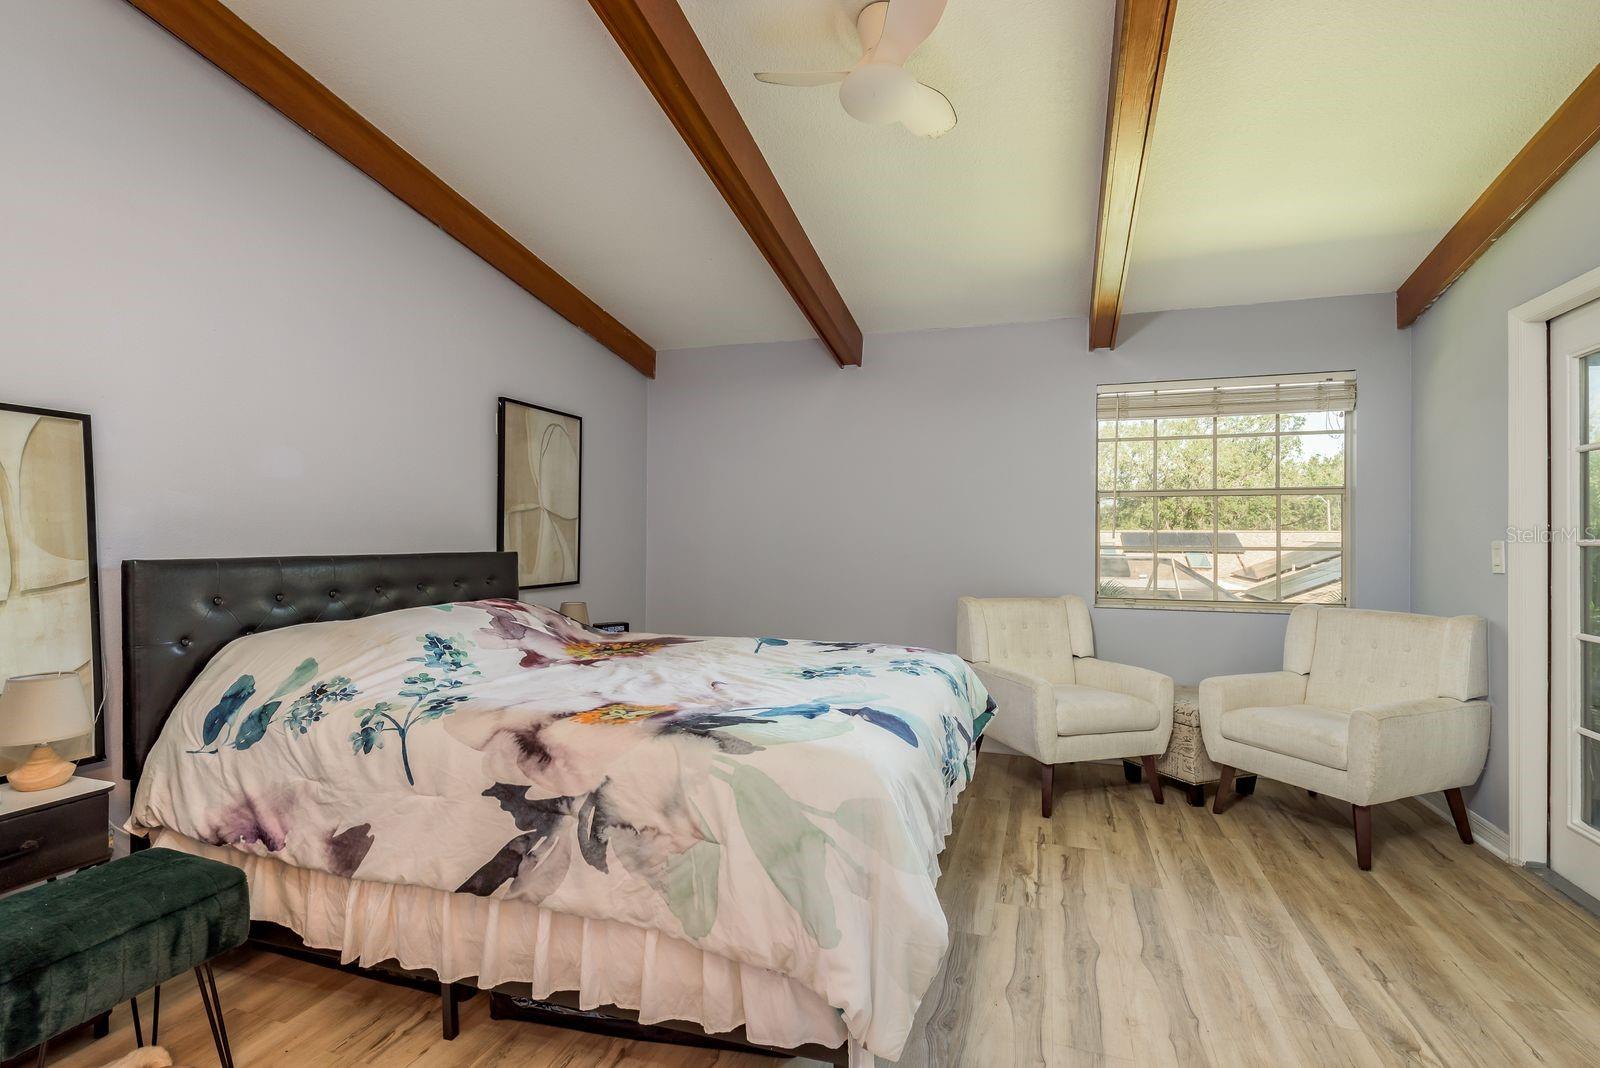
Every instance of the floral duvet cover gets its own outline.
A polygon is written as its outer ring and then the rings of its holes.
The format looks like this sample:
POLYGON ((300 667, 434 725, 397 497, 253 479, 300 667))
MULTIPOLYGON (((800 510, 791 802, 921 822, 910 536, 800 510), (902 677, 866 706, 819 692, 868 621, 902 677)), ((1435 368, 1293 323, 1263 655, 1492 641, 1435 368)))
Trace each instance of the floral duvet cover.
POLYGON ((947 928, 935 891, 937 860, 956 798, 971 776, 975 742, 994 708, 981 682, 956 656, 900 646, 779 639, 600 634, 549 610, 515 601, 490 600, 411 609, 348 621, 309 624, 240 638, 218 654, 179 702, 147 764, 133 807, 134 823, 352 878, 525 900, 549 909, 656 929, 726 958, 777 971, 803 983, 840 1010, 848 1033, 866 1051, 895 1059, 947 946, 947 928))

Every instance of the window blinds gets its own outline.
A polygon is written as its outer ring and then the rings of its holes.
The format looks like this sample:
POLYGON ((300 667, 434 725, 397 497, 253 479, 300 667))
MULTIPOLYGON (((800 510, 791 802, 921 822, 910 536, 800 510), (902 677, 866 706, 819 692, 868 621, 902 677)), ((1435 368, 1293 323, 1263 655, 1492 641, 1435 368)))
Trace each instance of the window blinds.
POLYGON ((1353 375, 1328 376, 1297 376, 1278 379, 1250 379, 1221 384, 1189 387, 1178 383, 1143 389, 1136 386, 1101 386, 1097 398, 1097 419, 1129 419, 1178 418, 1296 412, 1346 412, 1354 410, 1356 402, 1356 383, 1353 375))

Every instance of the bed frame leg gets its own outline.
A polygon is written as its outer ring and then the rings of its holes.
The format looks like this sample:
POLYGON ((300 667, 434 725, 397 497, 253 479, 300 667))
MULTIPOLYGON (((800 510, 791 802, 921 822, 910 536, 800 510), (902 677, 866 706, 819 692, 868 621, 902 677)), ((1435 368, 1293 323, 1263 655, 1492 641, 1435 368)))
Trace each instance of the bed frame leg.
POLYGON ((459 991, 456 983, 440 981, 442 1037, 446 1040, 453 1040, 459 1035, 459 991))

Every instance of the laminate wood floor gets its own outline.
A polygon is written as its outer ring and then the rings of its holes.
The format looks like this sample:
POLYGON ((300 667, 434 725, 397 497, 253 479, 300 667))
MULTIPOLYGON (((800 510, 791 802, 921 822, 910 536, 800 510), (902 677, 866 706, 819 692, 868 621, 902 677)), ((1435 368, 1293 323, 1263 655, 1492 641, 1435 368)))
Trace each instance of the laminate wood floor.
MULTIPOLYGON (((1221 817, 1187 806, 1175 790, 1156 808, 1145 786, 1128 786, 1116 766, 1058 768, 1054 819, 1040 819, 1035 765, 991 754, 960 804, 939 890, 953 929, 948 962, 926 998, 903 1064, 920 1066, 1085 1065, 1593 1065, 1600 1062, 1600 923, 1536 879, 1456 840, 1452 827, 1415 802, 1375 809, 1374 872, 1355 870, 1348 806, 1266 781, 1221 817)), ((770 1059, 616 1040, 489 1018, 484 996, 465 1003, 459 1039, 440 1039, 436 997, 247 949, 220 961, 217 975, 239 1066, 768 1066, 770 1059)), ((167 986, 161 1038, 183 1066, 216 1063, 192 978, 167 986)), ((102 1066, 132 1046, 131 1022, 123 1007, 106 1040, 65 1039, 49 1062, 59 1068, 102 1066)))

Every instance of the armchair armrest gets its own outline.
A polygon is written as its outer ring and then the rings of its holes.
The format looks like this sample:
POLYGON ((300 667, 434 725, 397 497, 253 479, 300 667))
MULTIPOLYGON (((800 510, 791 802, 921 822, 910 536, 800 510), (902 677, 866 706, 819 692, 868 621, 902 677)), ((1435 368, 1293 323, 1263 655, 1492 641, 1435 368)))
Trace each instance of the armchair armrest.
POLYGON ((1057 729, 1055 692, 1052 684, 1044 678, 1013 668, 990 663, 971 663, 970 667, 983 683, 996 703, 996 713, 984 732, 1008 747, 1038 760, 1045 760, 1053 751, 1057 729))
POLYGON ((1203 740, 1209 751, 1215 753, 1221 748, 1220 719, 1224 712, 1239 708, 1303 704, 1309 677, 1290 671, 1208 677, 1199 685, 1199 711, 1203 740))
POLYGON ((1133 696, 1152 703, 1168 720, 1172 714, 1174 683, 1170 676, 1140 667, 1086 657, 1076 659, 1074 665, 1075 677, 1079 684, 1133 696))
POLYGON ((1426 698, 1364 706, 1351 711, 1348 772, 1355 804, 1373 804, 1468 785, 1477 780, 1486 762, 1490 728, 1490 707, 1488 701, 1461 701, 1451 698, 1426 698))

